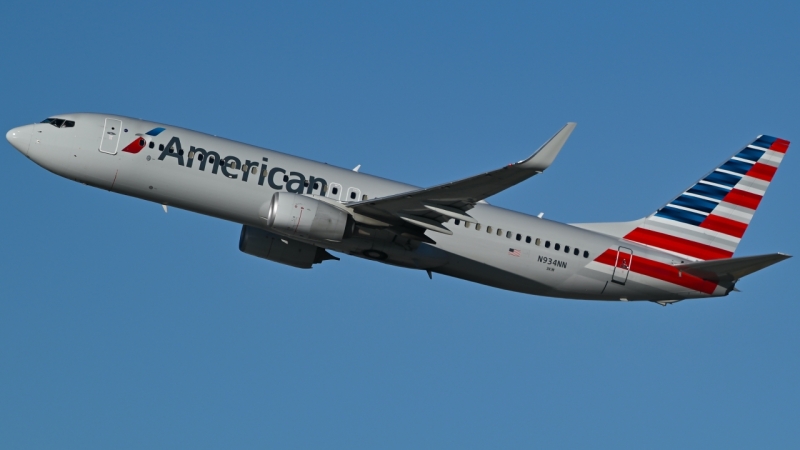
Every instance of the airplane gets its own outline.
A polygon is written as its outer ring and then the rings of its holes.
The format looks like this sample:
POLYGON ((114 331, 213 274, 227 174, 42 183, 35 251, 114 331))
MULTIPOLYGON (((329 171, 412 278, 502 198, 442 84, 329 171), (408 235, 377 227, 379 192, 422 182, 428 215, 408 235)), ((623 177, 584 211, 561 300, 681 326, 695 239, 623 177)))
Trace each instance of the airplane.
POLYGON ((485 199, 545 171, 554 161, 577 124, 568 123, 525 160, 468 178, 423 188, 359 172, 360 166, 350 170, 169 125, 109 114, 79 113, 58 115, 7 131, 7 141, 30 160, 55 174, 94 187, 161 204, 165 211, 170 206, 242 224, 238 248, 244 253, 305 270, 326 260, 339 260, 331 251, 397 266, 450 276, 502 289, 533 295, 574 299, 620 301, 650 300, 663 306, 687 299, 727 296, 741 278, 790 257, 782 253, 735 257, 734 253, 790 144, 787 140, 761 135, 655 212, 643 218, 626 222, 565 224, 490 205, 485 199))

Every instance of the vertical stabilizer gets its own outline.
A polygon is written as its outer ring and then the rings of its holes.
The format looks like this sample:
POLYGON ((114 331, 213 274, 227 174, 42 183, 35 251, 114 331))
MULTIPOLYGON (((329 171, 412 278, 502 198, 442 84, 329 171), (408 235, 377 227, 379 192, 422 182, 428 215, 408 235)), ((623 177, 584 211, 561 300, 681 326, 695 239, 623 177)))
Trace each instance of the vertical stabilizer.
POLYGON ((789 141, 762 135, 723 164, 704 177, 679 196, 642 221, 622 238, 670 252, 690 260, 714 260, 732 257, 789 146, 789 141))

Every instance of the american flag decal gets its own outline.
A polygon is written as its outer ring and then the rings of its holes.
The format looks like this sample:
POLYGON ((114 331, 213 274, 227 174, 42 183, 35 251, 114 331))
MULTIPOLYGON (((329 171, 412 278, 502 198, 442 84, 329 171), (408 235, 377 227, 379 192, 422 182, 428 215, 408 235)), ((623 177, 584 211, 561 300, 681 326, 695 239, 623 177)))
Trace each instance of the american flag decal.
POLYGON ((520 250, 518 249, 510 248, 508 254, 511 256, 520 257, 521 255, 520 250))

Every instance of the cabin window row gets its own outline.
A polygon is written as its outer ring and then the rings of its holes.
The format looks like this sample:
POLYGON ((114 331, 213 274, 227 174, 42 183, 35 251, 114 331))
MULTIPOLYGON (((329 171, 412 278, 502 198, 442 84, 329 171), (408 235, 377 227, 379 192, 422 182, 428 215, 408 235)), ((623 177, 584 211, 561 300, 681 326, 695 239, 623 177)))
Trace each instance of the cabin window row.
MULTIPOLYGON (((498 236, 504 236, 508 239, 516 238, 516 240, 521 242, 523 237, 520 233, 514 233, 511 231, 504 231, 500 228, 495 229, 491 226, 487 226, 485 231, 489 234, 495 234, 498 236)), ((571 253, 576 256, 581 255, 581 250, 576 247, 572 247, 568 245, 563 245, 563 251, 568 254, 571 253)), ((552 247, 555 251, 561 251, 562 247, 561 243, 556 243, 552 244, 548 239, 544 243, 544 247, 548 249, 552 247)), ((542 238, 537 238, 533 239, 529 236, 525 236, 525 243, 529 244, 533 242, 535 246, 542 246, 542 238)), ((483 226, 479 223, 475 223, 475 230, 480 231, 483 226)), ((589 258, 589 252, 585 250, 582 253, 584 258, 589 258)), ((465 228, 470 228, 471 224, 470 222, 464 221, 465 228)), ((455 224, 459 226, 462 221, 458 219, 455 219, 455 224)))

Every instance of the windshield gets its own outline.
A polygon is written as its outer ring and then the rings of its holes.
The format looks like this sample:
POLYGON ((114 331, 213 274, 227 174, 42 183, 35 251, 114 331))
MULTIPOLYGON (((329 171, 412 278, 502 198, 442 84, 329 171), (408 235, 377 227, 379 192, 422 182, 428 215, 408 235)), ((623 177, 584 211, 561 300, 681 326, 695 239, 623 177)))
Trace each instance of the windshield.
POLYGON ((75 123, 74 121, 56 118, 47 118, 40 123, 48 123, 58 128, 63 128, 74 127, 75 123))

